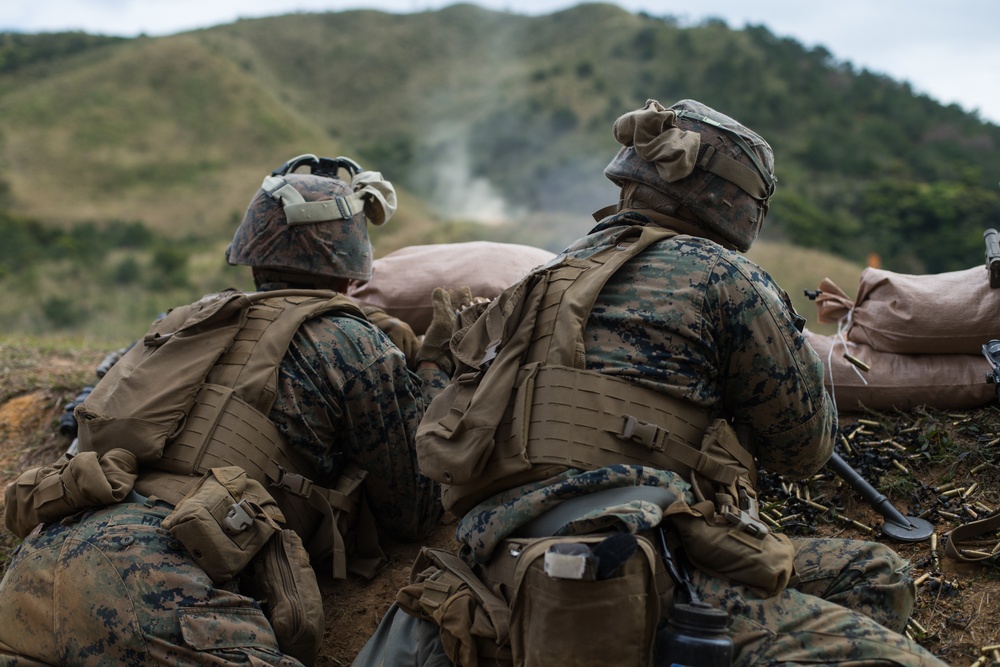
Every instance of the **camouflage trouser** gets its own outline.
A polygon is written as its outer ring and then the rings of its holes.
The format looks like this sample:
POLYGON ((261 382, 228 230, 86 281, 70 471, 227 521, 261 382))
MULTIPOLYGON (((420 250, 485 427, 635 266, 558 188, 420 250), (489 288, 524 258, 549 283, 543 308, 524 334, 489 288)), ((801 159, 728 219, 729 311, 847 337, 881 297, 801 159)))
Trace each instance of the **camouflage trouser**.
POLYGON ((788 588, 778 595, 763 599, 738 586, 698 573, 692 578, 705 600, 727 611, 732 619, 731 633, 735 646, 735 666, 790 664, 872 666, 881 665, 947 665, 901 634, 912 610, 915 594, 913 583, 906 571, 907 565, 894 551, 878 543, 833 539, 794 539, 796 547, 795 574, 788 588))
MULTIPOLYGON (((914 603, 914 586, 906 571, 906 563, 890 549, 877 543, 831 539, 796 539, 796 575, 788 589, 772 598, 761 599, 740 586, 695 571, 692 578, 702 598, 729 613, 732 620, 731 633, 735 648, 734 665, 742 667, 790 665, 870 667, 897 666, 947 667, 945 663, 898 632, 904 628, 914 603)), ((403 613, 397 605, 393 605, 351 667, 436 667, 449 663, 434 624, 403 613)), ((653 664, 671 664, 669 656, 656 656, 653 664)))
POLYGON ((268 665, 301 666, 299 662, 280 653, 273 630, 258 605, 251 599, 217 586, 160 524, 168 509, 124 503, 73 516, 27 537, 17 550, 0 585, 0 665, 228 665, 268 665))

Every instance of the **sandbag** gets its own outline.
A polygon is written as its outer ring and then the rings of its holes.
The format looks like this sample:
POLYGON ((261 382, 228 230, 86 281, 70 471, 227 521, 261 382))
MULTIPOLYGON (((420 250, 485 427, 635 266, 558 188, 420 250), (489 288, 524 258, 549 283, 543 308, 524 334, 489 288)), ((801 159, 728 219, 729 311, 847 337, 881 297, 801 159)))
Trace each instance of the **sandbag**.
POLYGON ((918 406, 947 410, 979 407, 995 399, 995 386, 986 382, 986 374, 992 369, 983 354, 900 354, 879 351, 867 345, 815 333, 805 329, 802 333, 823 361, 825 366, 824 383, 841 411, 857 410, 864 407, 877 410, 894 409, 908 410, 918 406), (869 371, 860 370, 844 357, 845 352, 869 366, 869 371))
POLYGON ((981 354, 982 345, 1000 336, 1000 289, 990 289, 988 272, 981 265, 967 270, 927 275, 908 275, 875 268, 867 268, 862 271, 856 298, 853 302, 840 288, 826 278, 820 285, 821 293, 816 300, 819 323, 836 323, 849 315, 845 331, 847 340, 865 345, 876 351, 903 354, 981 354))
POLYGON ((425 333, 433 315, 431 294, 436 287, 470 287, 473 295, 492 299, 536 267, 545 263, 555 255, 551 252, 526 245, 482 241, 412 246, 394 251, 374 261, 372 278, 365 284, 352 284, 347 295, 364 304, 377 307, 409 324, 417 336, 425 333))

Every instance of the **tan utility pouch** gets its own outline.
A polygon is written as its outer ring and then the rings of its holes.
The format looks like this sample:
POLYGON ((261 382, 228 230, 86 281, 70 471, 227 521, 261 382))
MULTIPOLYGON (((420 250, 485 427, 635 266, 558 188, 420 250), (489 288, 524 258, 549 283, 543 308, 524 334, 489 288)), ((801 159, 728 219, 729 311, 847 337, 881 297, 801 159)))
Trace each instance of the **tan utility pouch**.
POLYGON ((443 646, 450 660, 460 667, 508 667, 512 664, 509 634, 510 611, 505 600, 481 581, 467 563, 458 556, 443 550, 423 547, 412 567, 409 585, 399 591, 396 598, 400 608, 415 617, 430 621, 438 625, 443 646))
POLYGON ((211 468, 163 521, 162 526, 181 542, 194 559, 218 585, 228 582, 244 568, 280 527, 275 523, 284 519, 274 500, 259 482, 249 477, 242 468, 235 466, 211 468))
POLYGON ((769 597, 783 591, 793 572, 794 546, 787 536, 769 531, 763 534, 747 532, 746 527, 730 522, 716 512, 714 504, 708 501, 689 506, 681 500, 665 510, 666 519, 676 530, 686 554, 699 570, 724 578, 734 583, 746 585, 762 597, 769 597))
POLYGON ((322 641, 325 622, 322 598, 315 573, 310 564, 309 557, 298 535, 293 530, 285 529, 276 533, 264 546, 252 562, 256 597, 261 603, 275 632, 279 646, 283 653, 291 655, 308 667, 315 663, 322 641))
POLYGON ((521 541, 507 540, 502 543, 500 559, 516 554, 511 592, 510 638, 515 667, 547 667, 551 665, 573 665, 577 667, 604 667, 608 665, 646 667, 650 664, 660 608, 657 580, 658 555, 651 543, 643 537, 637 536, 639 548, 612 577, 600 580, 589 578, 560 578, 545 555, 556 544, 594 545, 606 539, 608 534, 580 536, 543 538, 521 541))
POLYGON ((793 573, 794 546, 786 535, 773 533, 759 518, 756 494, 751 482, 756 471, 731 457, 741 451, 736 434, 724 420, 716 420, 706 433, 702 450, 732 467, 744 470, 746 474, 730 479, 723 476, 727 471, 722 468, 714 481, 696 472, 691 473, 692 489, 696 502, 689 506, 682 498, 664 509, 664 519, 674 527, 688 557, 697 568, 708 573, 751 588, 756 593, 764 597, 775 595, 784 589, 793 573))
POLYGON ((135 455, 122 449, 112 449, 102 455, 92 452, 84 452, 58 462, 54 466, 33 468, 24 472, 5 488, 5 524, 12 533, 22 538, 39 524, 58 520, 84 509, 103 506, 120 502, 131 490, 136 477, 137 463, 135 455))

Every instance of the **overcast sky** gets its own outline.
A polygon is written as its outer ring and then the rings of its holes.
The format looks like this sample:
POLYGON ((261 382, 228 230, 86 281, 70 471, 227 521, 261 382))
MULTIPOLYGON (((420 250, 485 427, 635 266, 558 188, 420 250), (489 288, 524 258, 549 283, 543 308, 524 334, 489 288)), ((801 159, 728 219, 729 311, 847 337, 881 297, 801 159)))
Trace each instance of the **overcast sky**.
MULTIPOLYGON (((613 3, 631 11, 644 11, 657 16, 673 16, 691 24, 710 16, 723 19, 732 28, 742 28, 745 24, 763 25, 776 35, 793 38, 808 47, 823 45, 839 60, 910 83, 915 91, 926 94, 944 104, 956 104, 990 122, 1000 124, 1000 0, 856 0, 813 2, 806 0, 618 0, 613 3)), ((0 31, 40 32, 78 30, 99 34, 133 36, 143 33, 158 36, 231 22, 235 19, 277 15, 298 11, 336 11, 365 8, 401 13, 419 12, 456 4, 449 0, 193 0, 1 0, 0 5, 0 31)), ((480 0, 474 4, 498 10, 531 15, 548 14, 580 3, 574 0, 480 0)))

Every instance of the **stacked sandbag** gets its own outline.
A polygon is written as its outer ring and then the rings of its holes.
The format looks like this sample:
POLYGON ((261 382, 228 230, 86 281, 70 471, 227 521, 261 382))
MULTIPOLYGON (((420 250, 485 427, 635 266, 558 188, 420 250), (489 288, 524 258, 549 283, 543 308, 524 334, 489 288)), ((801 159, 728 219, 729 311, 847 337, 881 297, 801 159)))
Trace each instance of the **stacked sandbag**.
POLYGON ((816 301, 819 323, 839 323, 841 333, 832 337, 806 331, 807 338, 827 364, 826 383, 840 410, 928 407, 943 409, 962 409, 980 406, 995 399, 995 386, 985 381, 992 368, 982 353, 982 346, 992 339, 1000 339, 1000 290, 990 288, 987 273, 982 266, 963 271, 925 275, 908 275, 875 268, 863 269, 855 301, 829 279, 822 280, 816 301), (845 354, 861 361, 867 371, 849 361, 845 354))
POLYGON ((906 410, 921 406, 945 410, 977 408, 995 399, 995 386, 986 382, 986 374, 992 369, 984 356, 968 354, 900 354, 879 351, 866 344, 847 341, 842 338, 814 333, 805 329, 805 337, 823 360, 826 368, 824 381, 839 410, 845 412, 866 408, 877 410, 897 409, 906 410), (868 367, 866 372, 846 359, 845 352, 868 367))
POLYGON ((424 245, 405 247, 373 261, 373 276, 367 283, 352 286, 348 294, 359 302, 378 307, 409 324, 418 336, 424 333, 432 318, 432 305, 431 294, 436 287, 455 288, 468 286, 474 296, 492 299, 532 270, 553 258, 555 253, 526 245, 481 241, 424 245))
POLYGON ((1000 338, 1000 289, 990 288, 988 272, 982 266, 961 271, 923 275, 908 275, 869 267, 862 271, 856 299, 852 301, 827 278, 820 285, 821 294, 816 299, 820 323, 836 323, 848 316, 846 333, 848 340, 866 344, 879 351, 908 354, 980 354, 982 345, 994 338, 1000 338))

